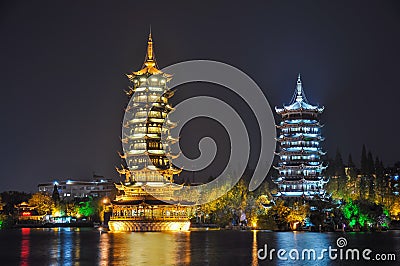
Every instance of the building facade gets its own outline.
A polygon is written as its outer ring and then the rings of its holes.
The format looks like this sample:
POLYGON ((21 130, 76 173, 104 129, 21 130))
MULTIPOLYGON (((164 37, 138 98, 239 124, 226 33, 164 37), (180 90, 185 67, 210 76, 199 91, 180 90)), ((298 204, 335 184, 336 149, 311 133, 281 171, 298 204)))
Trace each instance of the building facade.
POLYGON ((114 183, 109 179, 97 179, 90 181, 83 181, 65 180, 42 183, 38 185, 38 191, 41 192, 46 193, 51 195, 56 187, 59 193, 61 199, 71 200, 75 198, 82 198, 90 196, 95 197, 110 197, 112 192, 114 188, 114 183))
POLYGON ((124 183, 116 184, 118 192, 116 199, 112 203, 112 214, 108 224, 111 231, 153 231, 176 230, 188 230, 190 225, 187 213, 187 208, 180 202, 172 201, 174 191, 183 187, 174 183, 173 177, 183 171, 174 167, 170 161, 169 144, 178 141, 170 137, 169 130, 176 125, 167 119, 168 113, 173 110, 168 99, 173 96, 173 91, 169 90, 167 84, 172 76, 158 69, 153 48, 153 42, 151 32, 148 39, 145 61, 141 70, 127 75, 131 85, 130 89, 126 93, 130 101, 126 107, 122 133, 122 142, 124 153, 119 155, 125 160, 126 164, 122 169, 116 169, 120 175, 125 177, 124 183), (162 142, 162 135, 167 136, 162 142))
POLYGON ((277 126, 279 133, 277 140, 279 144, 279 149, 276 154, 279 156, 278 165, 274 168, 278 170, 278 177, 273 180, 278 188, 278 192, 273 196, 284 198, 290 197, 305 198, 324 197, 325 193, 324 185, 328 182, 323 175, 323 171, 327 168, 323 164, 321 156, 326 154, 321 147, 321 143, 324 139, 321 134, 320 116, 325 108, 310 104, 307 99, 303 90, 301 78, 299 73, 296 89, 292 100, 290 104, 281 108, 275 108, 277 114, 281 116, 281 121, 277 126))

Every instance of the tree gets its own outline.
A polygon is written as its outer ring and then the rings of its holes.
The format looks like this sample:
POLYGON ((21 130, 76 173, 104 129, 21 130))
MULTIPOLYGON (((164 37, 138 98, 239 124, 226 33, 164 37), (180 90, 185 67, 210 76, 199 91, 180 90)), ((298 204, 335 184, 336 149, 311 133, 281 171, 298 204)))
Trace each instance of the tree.
POLYGON ((367 174, 370 175, 374 174, 374 170, 375 170, 373 157, 371 151, 368 151, 367 162, 367 174))
POLYGON ((292 230, 294 230, 297 228, 297 224, 302 224, 303 222, 306 218, 309 213, 309 209, 308 205, 304 204, 300 204, 299 202, 295 202, 290 210, 290 211, 286 218, 287 222, 289 223, 292 230))
POLYGON ((57 185, 55 183, 54 185, 54 190, 53 188, 52 198, 55 203, 58 203, 60 201, 60 197, 57 185))
POLYGON ((326 175, 329 176, 334 176, 335 174, 335 161, 328 157, 325 161, 326 161, 328 166, 325 172, 326 175))
POLYGON ((376 200, 382 204, 385 192, 385 188, 386 186, 384 178, 384 168, 382 162, 383 161, 380 161, 378 155, 375 160, 375 164, 376 182, 376 189, 375 187, 376 200))
POLYGON ((337 149, 335 159, 335 175, 339 177, 345 176, 345 171, 343 162, 341 154, 339 150, 340 149, 337 149))
POLYGON ((364 144, 362 148, 361 161, 361 174, 364 175, 368 174, 368 162, 366 149, 365 144, 364 144))
POLYGON ((98 212, 99 208, 99 202, 95 200, 91 197, 88 197, 81 201, 77 207, 76 213, 79 214, 84 217, 92 218, 99 214, 98 212))
POLYGON ((373 175, 375 171, 373 156, 370 150, 368 153, 368 179, 367 177, 368 183, 368 199, 372 202, 374 201, 375 197, 375 192, 374 177, 373 175))
POLYGON ((351 153, 350 153, 348 157, 348 165, 346 165, 350 168, 355 168, 355 165, 353 161, 351 153))
POLYGON ((340 197, 343 197, 345 193, 346 179, 345 170, 341 154, 339 150, 340 149, 337 149, 335 159, 335 175, 337 179, 337 192, 340 197))
POLYGON ((344 217, 348 220, 350 226, 353 227, 359 225, 366 228, 366 227, 374 225, 380 222, 377 220, 382 220, 382 215, 386 215, 382 207, 382 206, 366 201, 353 201, 349 200, 343 207, 342 209, 344 217))
POLYGON ((346 199, 350 198, 354 200, 358 199, 360 195, 358 189, 359 191, 359 185, 360 181, 357 177, 357 170, 352 158, 352 154, 349 154, 347 167, 348 165, 348 171, 346 172, 347 176, 347 181, 346 185, 347 189, 346 194, 345 200, 346 199))
POLYGON ((389 212, 390 210, 390 214, 394 219, 398 220, 400 217, 400 198, 397 197, 394 202, 390 207, 389 212))
POLYGON ((33 194, 31 198, 29 199, 28 204, 36 207, 36 209, 40 215, 49 214, 51 214, 52 211, 55 206, 55 204, 53 200, 49 195, 38 192, 38 193, 33 194))
POLYGON ((290 208, 284 205, 284 201, 282 200, 278 200, 275 205, 268 210, 268 216, 273 217, 276 225, 278 229, 282 230, 286 230, 287 229, 288 221, 287 217, 289 216, 290 212, 290 208))
POLYGON ((3 209, 3 213, 6 214, 13 214, 15 210, 15 206, 23 202, 24 202, 28 201, 31 196, 31 194, 23 192, 13 191, 9 191, 5 192, 1 193, 2 200, 4 204, 3 209))
POLYGON ((361 163, 361 173, 362 175, 360 181, 360 190, 359 188, 360 199, 365 199, 365 197, 367 193, 368 182, 367 178, 368 172, 368 161, 366 149, 365 145, 364 144, 362 148, 361 163))
POLYGON ((349 174, 350 178, 355 178, 357 174, 356 171, 356 167, 354 162, 353 161, 351 153, 350 153, 348 158, 348 162, 347 165, 349 169, 349 174))

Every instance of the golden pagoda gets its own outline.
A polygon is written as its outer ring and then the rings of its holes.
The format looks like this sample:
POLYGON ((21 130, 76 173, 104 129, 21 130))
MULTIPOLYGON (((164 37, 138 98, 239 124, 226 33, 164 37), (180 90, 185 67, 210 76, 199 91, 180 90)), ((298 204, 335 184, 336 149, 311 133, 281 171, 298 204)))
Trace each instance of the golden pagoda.
POLYGON ((116 185, 118 192, 116 198, 112 203, 112 213, 109 223, 110 231, 164 231, 175 230, 187 231, 190 226, 186 204, 173 200, 173 192, 183 187, 174 183, 173 176, 178 174, 183 170, 174 167, 169 159, 174 157, 170 154, 169 145, 178 140, 171 137, 169 132, 176 124, 168 120, 167 116, 173 109, 168 101, 173 95, 173 91, 168 88, 167 83, 171 80, 172 75, 167 74, 158 69, 153 47, 153 40, 150 32, 148 40, 146 57, 141 70, 127 75, 132 85, 126 93, 130 100, 125 110, 124 121, 122 127, 122 139, 123 153, 119 156, 125 160, 127 167, 115 168, 120 175, 126 176, 124 182, 116 185))

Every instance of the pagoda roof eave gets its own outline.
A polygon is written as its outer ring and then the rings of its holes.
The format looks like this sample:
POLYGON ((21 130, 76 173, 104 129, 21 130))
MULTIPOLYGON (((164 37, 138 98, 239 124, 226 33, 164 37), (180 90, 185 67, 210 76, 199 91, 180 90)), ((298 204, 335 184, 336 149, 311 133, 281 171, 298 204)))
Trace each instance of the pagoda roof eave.
POLYGON ((143 152, 133 153, 126 153, 124 154, 128 157, 137 156, 149 155, 154 156, 165 156, 165 151, 162 149, 158 150, 163 152, 157 153, 155 153, 148 150, 143 150, 143 152))
POLYGON ((281 125, 276 125, 276 127, 282 129, 282 128, 286 128, 302 126, 311 127, 309 128, 313 127, 316 127, 321 128, 325 125, 322 125, 318 123, 311 124, 305 123, 297 123, 293 124, 285 123, 281 125))
POLYGON ((326 167, 321 163, 317 165, 308 165, 304 164, 298 165, 290 165, 274 166, 275 169, 325 169, 326 167))
POLYGON ((321 113, 324 111, 324 107, 314 106, 307 104, 303 102, 305 106, 301 106, 303 105, 296 106, 297 101, 296 103, 293 104, 288 106, 283 106, 283 108, 274 107, 276 108, 275 109, 276 113, 281 114, 288 113, 307 112, 314 112, 321 113))
POLYGON ((160 75, 169 80, 173 77, 173 75, 165 73, 158 69, 154 66, 145 66, 145 67, 138 71, 133 72, 130 74, 126 74, 129 80, 133 81, 136 77, 140 77, 144 75, 145 75, 148 77, 152 75, 160 75))

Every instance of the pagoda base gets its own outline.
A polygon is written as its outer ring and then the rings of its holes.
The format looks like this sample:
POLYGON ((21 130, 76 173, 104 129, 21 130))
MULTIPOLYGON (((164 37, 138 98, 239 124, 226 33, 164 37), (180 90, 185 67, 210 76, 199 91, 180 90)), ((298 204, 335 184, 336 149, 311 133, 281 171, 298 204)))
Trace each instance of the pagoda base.
POLYGON ((134 221, 128 220, 124 220, 114 221, 112 220, 107 223, 111 232, 149 232, 172 231, 189 231, 190 225, 190 221, 181 221, 183 220, 177 221, 151 221, 145 220, 141 221, 136 220, 134 221))

